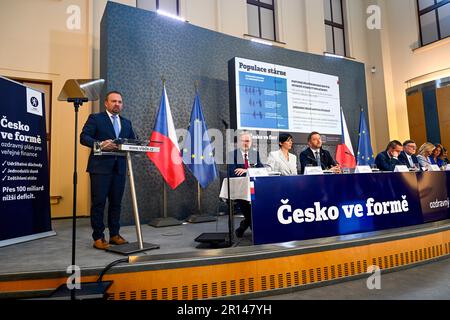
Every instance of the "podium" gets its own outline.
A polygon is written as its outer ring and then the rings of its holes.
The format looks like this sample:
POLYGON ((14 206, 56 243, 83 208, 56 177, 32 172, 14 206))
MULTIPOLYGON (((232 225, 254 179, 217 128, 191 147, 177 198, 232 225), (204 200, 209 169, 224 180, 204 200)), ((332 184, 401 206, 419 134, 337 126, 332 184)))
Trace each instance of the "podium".
POLYGON ((126 140, 122 141, 118 141, 118 151, 110 152, 101 151, 99 146, 94 145, 94 156, 123 156, 127 158, 128 173, 130 181, 131 193, 133 209, 133 213, 135 222, 137 241, 121 245, 110 246, 106 251, 112 252, 124 255, 130 255, 136 253, 161 248, 158 244, 147 243, 143 241, 142 233, 137 200, 132 162, 132 154, 140 153, 157 152, 161 151, 159 147, 148 147, 149 141, 131 140, 126 140))

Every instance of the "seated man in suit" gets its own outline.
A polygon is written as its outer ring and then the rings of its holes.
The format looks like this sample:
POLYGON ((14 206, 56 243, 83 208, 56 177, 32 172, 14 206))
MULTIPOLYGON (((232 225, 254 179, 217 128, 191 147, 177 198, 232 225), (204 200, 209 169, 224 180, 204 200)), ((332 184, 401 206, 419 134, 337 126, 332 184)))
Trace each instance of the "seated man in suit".
MULTIPOLYGON (((91 185, 91 224, 93 231, 92 235, 94 242, 94 248, 102 250, 107 249, 111 243, 118 245, 128 243, 119 233, 120 225, 121 202, 124 191, 127 171, 125 157, 111 155, 99 156, 94 156, 92 149, 88 161, 87 172, 89 172, 91 185), (104 212, 106 201, 108 199, 108 225, 110 237, 109 244, 104 237, 104 212)), ((123 108, 122 95, 116 91, 111 91, 106 96, 104 103, 106 110, 103 112, 90 115, 84 126, 80 135, 80 140, 81 144, 93 149, 95 143, 99 143, 101 151, 115 151, 119 149, 114 140, 120 138, 135 139, 135 135, 130 121, 119 114, 123 108)))
POLYGON ((387 145, 386 150, 378 154, 375 159, 375 163, 378 169, 382 171, 394 171, 396 165, 404 165, 399 159, 399 154, 403 151, 403 147, 401 143, 397 140, 393 140, 387 145))
MULTIPOLYGON (((259 153, 255 150, 251 149, 252 141, 252 137, 250 133, 246 131, 244 131, 239 134, 238 140, 239 148, 230 154, 227 160, 229 163, 229 174, 230 178, 237 177, 243 177, 247 175, 247 169, 251 167, 264 167, 260 159, 259 153)), ((236 229, 236 236, 241 238, 248 227, 251 226, 251 203, 244 200, 236 200, 236 204, 240 207, 245 219, 240 222, 240 227, 236 229)))
POLYGON ((415 155, 417 148, 415 141, 411 140, 406 140, 403 144, 403 150, 400 154, 398 158, 398 160, 408 167, 409 168, 416 169, 416 165, 417 163, 417 168, 420 168, 418 159, 416 155, 415 155))
POLYGON ((279 145, 280 149, 278 151, 274 151, 270 153, 267 161, 267 165, 271 171, 278 172, 282 175, 297 175, 297 156, 289 152, 292 148, 293 142, 293 137, 289 134, 284 133, 280 133, 279 138, 279 145))
POLYGON ((304 174, 305 168, 309 165, 322 167, 322 169, 326 170, 331 169, 333 172, 338 173, 340 172, 340 167, 332 157, 330 153, 326 150, 322 149, 322 143, 320 134, 317 132, 311 132, 308 136, 308 145, 309 147, 302 152, 300 154, 301 173, 304 174))

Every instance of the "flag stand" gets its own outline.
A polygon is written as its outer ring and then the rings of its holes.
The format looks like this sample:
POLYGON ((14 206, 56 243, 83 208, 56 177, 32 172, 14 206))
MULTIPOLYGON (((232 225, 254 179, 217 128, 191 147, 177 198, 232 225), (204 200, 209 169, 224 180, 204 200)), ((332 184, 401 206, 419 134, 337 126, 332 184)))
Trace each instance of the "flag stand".
POLYGON ((186 219, 187 222, 192 223, 200 223, 211 222, 216 221, 216 217, 202 214, 201 205, 201 187, 199 182, 197 182, 197 201, 198 205, 197 212, 196 214, 193 214, 186 219))
POLYGON ((163 179, 163 217, 159 218, 155 218, 151 220, 148 224, 148 225, 159 228, 160 227, 164 227, 180 225, 183 223, 177 219, 172 217, 168 217, 167 210, 167 188, 166 184, 163 179))

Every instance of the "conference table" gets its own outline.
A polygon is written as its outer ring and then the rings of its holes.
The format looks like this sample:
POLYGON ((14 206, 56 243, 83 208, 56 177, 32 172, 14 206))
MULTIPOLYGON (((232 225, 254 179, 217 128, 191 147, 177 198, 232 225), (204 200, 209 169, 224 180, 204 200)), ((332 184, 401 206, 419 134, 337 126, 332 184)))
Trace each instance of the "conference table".
MULTIPOLYGON (((450 219, 450 171, 439 171, 435 172, 390 172, 311 175, 246 177, 230 179, 230 198, 252 201, 252 232, 254 244, 262 244, 294 241, 375 231, 416 225, 441 220, 450 219)), ((220 197, 227 198, 226 178, 222 185, 220 197)))

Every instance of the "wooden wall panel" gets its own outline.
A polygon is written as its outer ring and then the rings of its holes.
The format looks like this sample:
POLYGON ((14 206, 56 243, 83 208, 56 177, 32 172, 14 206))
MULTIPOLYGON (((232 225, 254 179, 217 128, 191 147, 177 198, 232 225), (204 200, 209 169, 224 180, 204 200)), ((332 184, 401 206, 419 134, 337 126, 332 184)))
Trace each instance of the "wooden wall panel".
POLYGON ((450 148, 450 86, 445 87, 437 89, 437 94, 436 92, 438 110, 439 118, 440 129, 441 139, 441 143, 445 146, 446 150, 450 148))
POLYGON ((410 138, 416 141, 417 146, 419 147, 427 141, 427 136, 425 118, 423 100, 423 96, 422 92, 418 92, 407 96, 407 103, 408 115, 410 134, 410 138))

